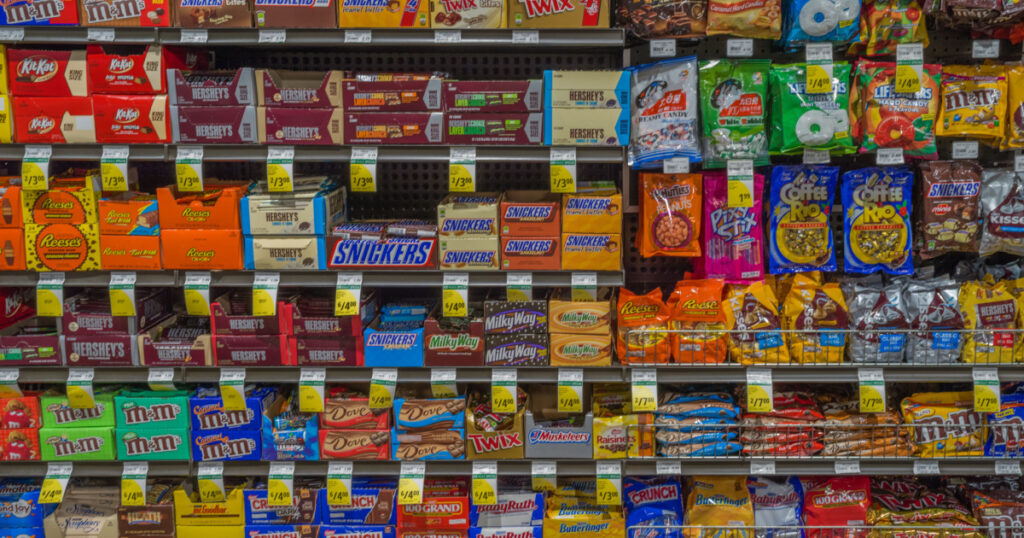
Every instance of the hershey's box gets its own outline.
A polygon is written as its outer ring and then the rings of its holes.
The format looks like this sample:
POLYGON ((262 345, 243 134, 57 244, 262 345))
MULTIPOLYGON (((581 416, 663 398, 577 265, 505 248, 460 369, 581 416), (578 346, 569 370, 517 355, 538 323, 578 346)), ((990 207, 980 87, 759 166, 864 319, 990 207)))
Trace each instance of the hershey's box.
POLYGON ((199 106, 182 106, 170 105, 172 140, 177 143, 216 144, 240 144, 257 142, 257 131, 256 110, 254 106, 221 106, 217 107, 199 106))
POLYGON ((244 196, 241 200, 241 224, 243 233, 247 235, 323 235, 345 220, 347 201, 347 188, 341 187, 326 192, 322 191, 310 192, 251 194, 244 196))
POLYGON ((167 90, 170 106, 180 106, 224 107, 256 105, 256 95, 254 71, 252 67, 244 67, 236 70, 226 70, 191 72, 175 69, 167 69, 167 90))

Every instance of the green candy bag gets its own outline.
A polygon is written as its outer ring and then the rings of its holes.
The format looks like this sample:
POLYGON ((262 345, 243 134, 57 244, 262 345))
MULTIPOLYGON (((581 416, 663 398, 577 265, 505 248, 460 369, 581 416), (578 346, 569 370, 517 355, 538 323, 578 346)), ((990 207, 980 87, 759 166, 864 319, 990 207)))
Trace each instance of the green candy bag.
POLYGON ((770 60, 764 59, 731 60, 730 59, 701 61, 699 73, 703 126, 703 150, 706 168, 722 168, 728 159, 753 159, 756 166, 769 164, 768 135, 766 128, 766 105, 770 60))
POLYGON ((845 62, 833 63, 832 88, 831 93, 806 94, 806 76, 804 63, 773 66, 770 77, 773 94, 771 113, 772 120, 771 133, 772 137, 770 149, 773 154, 799 154, 805 149, 827 150, 836 155, 855 153, 856 149, 851 133, 849 115, 849 87, 850 65, 845 62))

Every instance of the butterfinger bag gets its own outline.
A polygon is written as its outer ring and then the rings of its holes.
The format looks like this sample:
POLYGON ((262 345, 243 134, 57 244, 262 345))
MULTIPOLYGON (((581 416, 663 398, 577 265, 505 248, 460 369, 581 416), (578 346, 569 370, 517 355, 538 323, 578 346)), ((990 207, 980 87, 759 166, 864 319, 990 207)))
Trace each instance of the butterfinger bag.
MULTIPOLYGON (((712 476, 695 476, 691 481, 687 501, 684 524, 693 527, 750 527, 754 525, 754 515, 749 492, 746 485, 746 477, 712 476)), ((746 536, 746 532, 741 529, 732 532, 715 529, 704 531, 693 529, 687 529, 684 534, 689 537, 733 537, 746 536)))
POLYGON ((642 187, 641 211, 642 213, 641 228, 637 234, 638 247, 643 257, 664 256, 697 257, 701 255, 700 239, 702 194, 701 196, 701 174, 667 174, 643 173, 640 176, 642 187))

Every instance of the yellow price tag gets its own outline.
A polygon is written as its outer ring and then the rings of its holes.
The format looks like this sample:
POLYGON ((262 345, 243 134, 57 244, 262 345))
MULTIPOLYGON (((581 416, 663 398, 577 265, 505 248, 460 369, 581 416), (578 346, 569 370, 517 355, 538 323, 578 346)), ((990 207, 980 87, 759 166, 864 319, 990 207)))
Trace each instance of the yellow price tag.
POLYGON ((582 403, 579 395, 573 386, 565 385, 558 385, 558 411, 564 413, 582 413, 582 403))
POLYGON ((633 384, 632 389, 632 408, 634 412, 652 412, 656 410, 657 406, 656 398, 650 388, 646 386, 633 384))
POLYGON ((552 478, 545 476, 533 475, 531 479, 531 486, 533 491, 547 491, 552 492, 556 491, 556 486, 552 478))
POLYGON ((896 66, 896 73, 894 87, 896 93, 916 93, 920 91, 921 87, 921 80, 914 66, 910 65, 903 65, 901 64, 896 66))
POLYGON ((129 296, 125 289, 117 289, 111 288, 109 292, 111 304, 111 312, 113 316, 122 316, 126 317, 135 316, 135 305, 134 298, 129 296))
POLYGON ((347 506, 351 505, 351 492, 346 488, 344 480, 333 478, 328 478, 327 483, 327 500, 329 506, 347 506))
POLYGON ((96 407, 94 399, 92 395, 85 387, 74 385, 68 385, 66 389, 68 399, 70 406, 74 409, 91 409, 96 407))
POLYGON ((474 477, 472 481, 472 491, 473 503, 477 505, 492 505, 496 504, 496 493, 492 487, 490 481, 485 478, 478 478, 474 477))
POLYGON ((374 382, 370 387, 369 402, 370 409, 380 409, 393 407, 393 399, 392 394, 388 387, 382 384, 374 382))
POLYGON ((359 314, 359 302, 351 290, 343 288, 337 288, 335 300, 335 316, 355 316, 359 314))
POLYGON ((60 480, 53 478, 44 478, 39 495, 39 504, 53 504, 58 503, 62 500, 64 493, 64 488, 60 480))
POLYGON ((806 75, 807 93, 813 94, 816 93, 832 93, 832 88, 831 78, 823 65, 807 65, 806 70, 806 75))
POLYGON ((268 289, 253 288, 253 316, 274 316, 276 313, 276 302, 268 289))
POLYGON ((287 169, 281 164, 268 164, 268 186, 270 192, 292 192, 294 189, 291 175, 287 169))
POLYGON ((224 492, 215 480, 199 478, 198 480, 198 484, 201 502, 206 503, 223 502, 225 498, 224 492))
POLYGON ((374 173, 366 166, 362 164, 350 164, 350 183, 353 192, 358 192, 371 193, 376 192, 374 173))
POLYGON ((180 192, 203 192, 203 182, 193 165, 184 163, 176 163, 176 169, 177 187, 180 192))
POLYGON ((468 308, 462 294, 458 289, 445 289, 443 292, 443 313, 444 317, 466 317, 468 314, 468 308))
POLYGON ((771 412, 773 408, 771 396, 764 386, 747 384, 747 408, 748 412, 757 413, 766 413, 771 412))
POLYGON ((753 207, 753 199, 751 186, 746 180, 728 180, 727 203, 728 207, 733 208, 749 208, 753 207))
POLYGON ((126 478, 122 478, 121 483, 121 506, 142 506, 146 505, 145 496, 138 482, 134 479, 126 478))
POLYGON ((324 411, 324 403, 323 398, 315 386, 299 384, 299 393, 300 411, 304 413, 320 413, 324 411))
POLYGON ((62 301, 52 289, 37 288, 36 295, 36 305, 37 315, 41 317, 61 317, 63 313, 63 305, 62 301))
POLYGON ((994 391, 998 390, 998 384, 994 386, 975 382, 974 389, 974 411, 980 413, 994 413, 1000 410, 1000 396, 994 391))
POLYGON ((573 173, 565 166, 558 164, 552 164, 550 168, 551 182, 551 193, 564 193, 571 194, 577 191, 573 173))
POLYGON ((599 505, 617 505, 621 504, 621 501, 619 489, 612 479, 602 478, 597 478, 597 489, 596 494, 599 505))
POLYGON ((403 505, 418 504, 422 504, 422 483, 413 478, 402 477, 399 481, 398 488, 398 504, 403 505))
POLYGON ((516 401, 512 393, 507 386, 500 385, 492 385, 492 410, 496 413, 516 413, 516 401))
POLYGON ((465 165, 452 163, 449 168, 449 192, 475 192, 475 183, 472 175, 465 165))
POLYGON ((103 191, 113 191, 124 192, 128 190, 128 185, 127 180, 116 163, 101 163, 101 182, 103 191))
POLYGON ((879 392, 878 387, 870 384, 861 383, 859 390, 860 402, 860 411, 863 413, 881 413, 885 411, 885 403, 884 398, 879 392))
POLYGON ((37 190, 48 190, 48 179, 45 172, 39 164, 32 162, 23 162, 21 169, 22 183, 23 189, 28 191, 37 190))
POLYGON ((246 408, 244 395, 241 391, 241 387, 233 384, 222 384, 220 386, 220 392, 224 409, 234 411, 244 411, 246 408))
POLYGON ((280 479, 273 478, 268 480, 268 505, 273 506, 292 506, 292 495, 289 487, 284 481, 280 479))
POLYGON ((202 292, 197 289, 189 289, 185 288, 184 295, 187 312, 190 316, 210 316, 210 306, 202 292))

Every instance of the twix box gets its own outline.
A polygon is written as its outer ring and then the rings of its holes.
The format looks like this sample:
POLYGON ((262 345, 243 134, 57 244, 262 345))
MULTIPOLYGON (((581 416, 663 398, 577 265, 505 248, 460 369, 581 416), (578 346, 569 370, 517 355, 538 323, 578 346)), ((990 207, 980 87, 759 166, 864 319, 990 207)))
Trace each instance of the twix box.
POLYGON ((13 97, 12 104, 14 119, 14 138, 20 143, 60 144, 65 143, 96 143, 92 100, 88 97, 13 97))
POLYGON ((97 143, 157 143, 168 142, 168 107, 166 95, 98 95, 93 95, 93 101, 97 143))
POLYGON ((513 28, 608 28, 610 20, 609 11, 609 0, 508 0, 509 4, 508 27, 513 28))
POLYGON ((13 96, 82 97, 89 94, 88 88, 86 52, 82 50, 65 51, 34 49, 8 49, 7 54, 8 70, 10 74, 10 91, 13 96))

